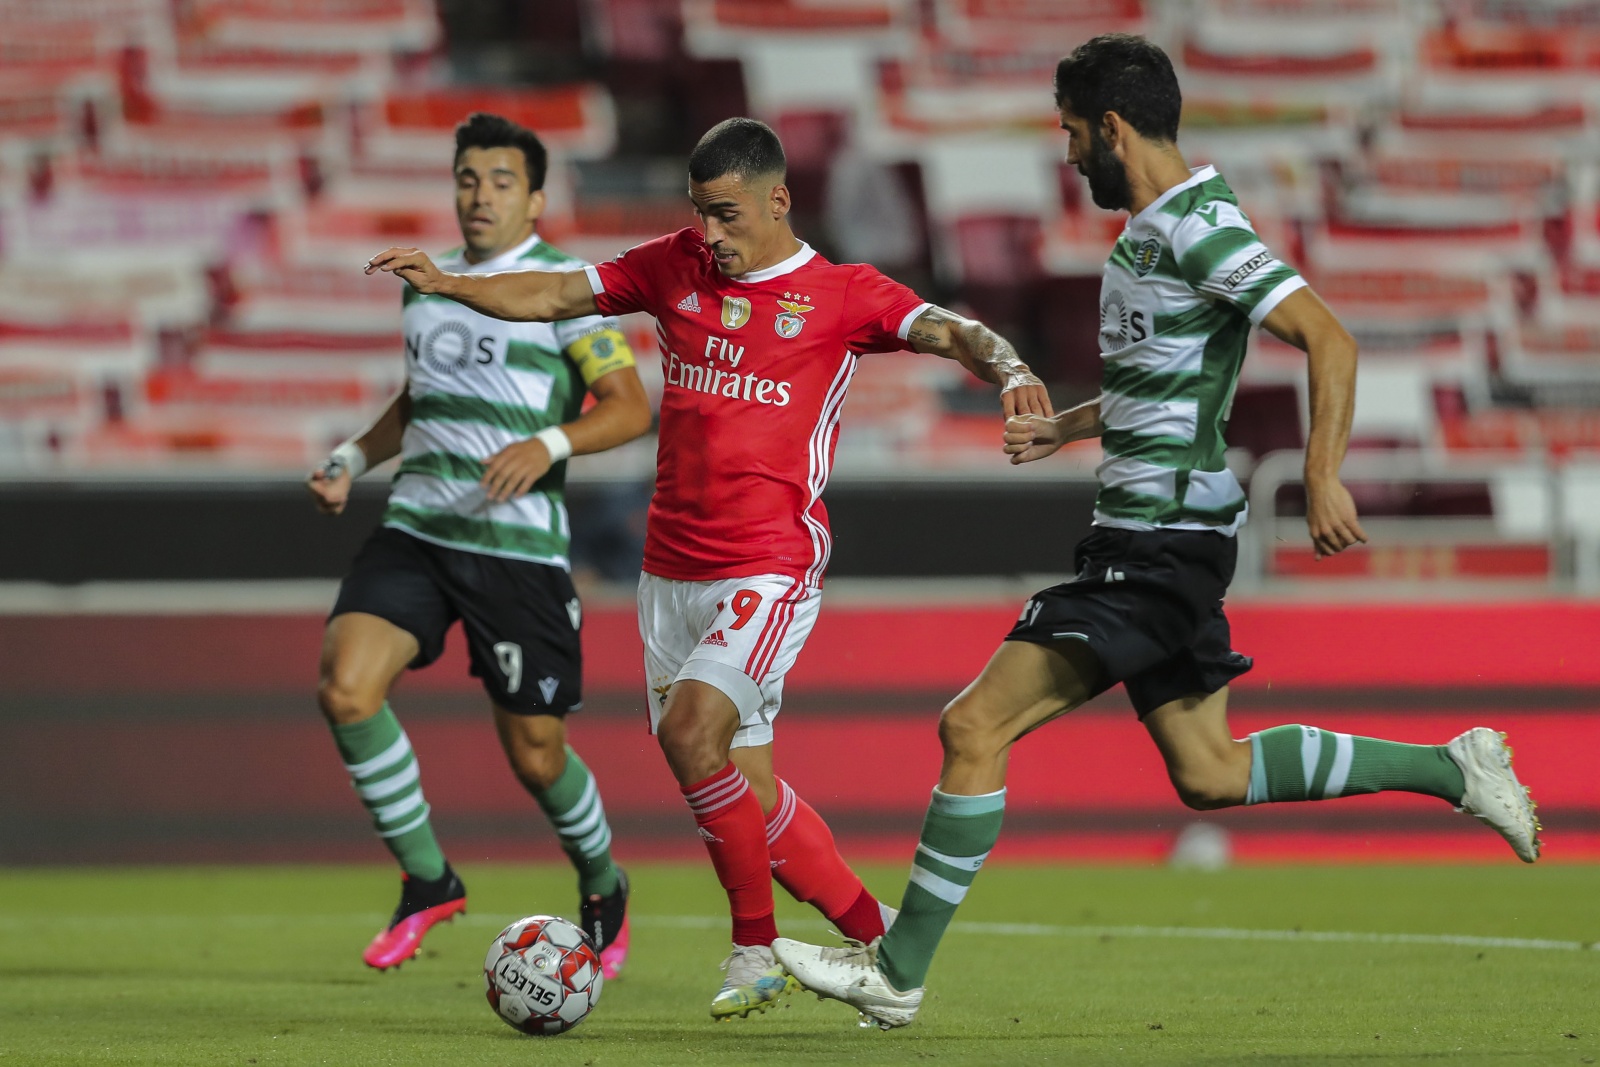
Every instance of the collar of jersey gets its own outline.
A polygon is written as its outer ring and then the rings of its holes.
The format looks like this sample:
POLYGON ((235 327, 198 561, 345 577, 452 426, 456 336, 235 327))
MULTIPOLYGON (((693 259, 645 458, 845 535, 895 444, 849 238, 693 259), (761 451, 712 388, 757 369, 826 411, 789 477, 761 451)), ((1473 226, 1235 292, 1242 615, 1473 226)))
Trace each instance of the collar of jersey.
POLYGON ((474 264, 466 263, 463 249, 459 254, 463 265, 461 273, 491 273, 511 269, 516 262, 542 242, 541 236, 536 232, 523 242, 489 260, 474 264))
POLYGON ((1217 176, 1217 172, 1213 164, 1190 169, 1191 178, 1169 189, 1151 203, 1136 216, 1129 220, 1129 225, 1157 211, 1173 197, 1186 190, 1217 176))
POLYGON ((787 259, 771 267, 751 272, 729 280, 744 284, 756 284, 770 280, 794 271, 815 257, 816 253, 806 242, 800 241, 801 247, 799 251, 787 259))

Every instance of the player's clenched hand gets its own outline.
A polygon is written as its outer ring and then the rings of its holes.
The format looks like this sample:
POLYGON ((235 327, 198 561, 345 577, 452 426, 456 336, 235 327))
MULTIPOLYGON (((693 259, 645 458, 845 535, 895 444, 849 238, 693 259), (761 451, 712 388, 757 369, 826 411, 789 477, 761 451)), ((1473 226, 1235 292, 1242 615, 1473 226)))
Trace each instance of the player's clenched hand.
POLYGON ((325 468, 319 468, 311 472, 305 483, 314 500, 319 511, 324 514, 335 515, 342 513, 348 501, 352 482, 349 471, 341 467, 336 475, 330 478, 325 468))
POLYGON ((525 494, 549 471, 551 464, 550 454, 543 442, 531 438, 508 446, 487 461, 481 482, 489 499, 497 503, 515 499, 525 494))
POLYGON ((1308 505, 1307 521, 1317 560, 1331 556, 1358 543, 1366 543, 1368 539, 1358 521, 1356 508, 1349 492, 1336 478, 1323 483, 1307 482, 1308 505))
POLYGON ((396 248, 387 249, 370 259, 363 270, 367 276, 379 272, 390 272, 403 279, 418 293, 429 294, 442 292, 450 275, 438 268, 424 252, 414 248, 396 248))
POLYGON ((1024 367, 1007 375, 1002 391, 1002 406, 1006 417, 1031 414, 1051 417, 1054 413, 1048 392, 1041 380, 1024 367))
POLYGON ((1065 442, 1061 427, 1054 418, 1032 413, 1012 416, 1006 420, 1004 436, 1004 451, 1008 454, 1013 465, 1029 462, 1047 457, 1059 449, 1065 442))

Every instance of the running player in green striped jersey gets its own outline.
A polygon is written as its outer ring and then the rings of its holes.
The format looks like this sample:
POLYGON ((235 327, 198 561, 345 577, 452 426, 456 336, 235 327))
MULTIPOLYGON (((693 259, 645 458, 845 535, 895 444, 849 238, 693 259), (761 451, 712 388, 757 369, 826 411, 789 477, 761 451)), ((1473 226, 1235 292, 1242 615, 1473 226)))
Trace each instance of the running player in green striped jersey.
MULTIPOLYGON (((1339 473, 1352 423, 1356 343, 1300 276, 1263 246, 1227 184, 1212 167, 1190 170, 1176 144, 1181 104, 1177 80, 1165 53, 1143 38, 1111 33, 1083 44, 1057 66, 1056 100, 1072 163, 1086 176, 1096 205, 1131 215, 1104 271, 1100 305, 1103 390, 1099 399, 1055 416, 1017 415, 1006 423, 1005 450, 1016 464, 1046 458, 1069 441, 1099 437, 1104 445, 1093 528, 1076 549, 1077 578, 1036 594, 980 676, 943 711, 939 733, 945 754, 898 917, 877 943, 833 949, 778 939, 774 955, 806 988, 850 1003, 882 1028, 909 1024, 921 1003, 924 981, 940 938, 1000 833, 1009 749, 1021 737, 1121 682, 1165 763, 1182 802, 1200 810, 1398 790, 1434 796, 1489 823, 1527 863, 1539 857, 1538 824, 1500 736, 1481 726, 1440 745, 1407 745, 1297 725, 1278 726, 1235 741, 1226 718, 1228 683, 1251 668, 1251 660, 1232 650, 1222 600, 1235 570, 1235 533, 1245 518, 1245 494, 1224 462, 1224 431, 1250 328, 1260 326, 1308 353, 1311 421, 1305 465, 1309 533, 1319 559, 1366 540, 1339 473)), ((994 550, 1003 551, 1006 531, 997 530, 994 550)))
MULTIPOLYGON (((397 966, 416 953, 429 927, 465 909, 465 890, 437 844, 410 741, 386 702, 389 689, 406 669, 426 666, 441 654, 446 631, 460 618, 466 634, 472 673, 483 681, 510 767, 547 816, 578 873, 581 923, 597 944, 607 978, 618 974, 627 952, 627 880, 610 858, 610 833, 594 778, 567 742, 564 716, 581 706, 580 604, 569 576, 569 528, 563 492, 567 456, 611 449, 647 431, 652 415, 628 345, 614 319, 595 316, 547 324, 505 322, 406 287, 402 315, 408 384, 369 430, 340 446, 307 483, 323 511, 342 511, 353 477, 398 454, 401 461, 380 527, 363 547, 341 587, 323 642, 319 700, 353 784, 402 870, 402 901, 362 957, 374 968, 397 966), (586 393, 597 402, 583 414, 586 393)), ((456 208, 465 246, 440 260, 461 273, 582 269, 586 264, 544 243, 535 228, 545 203, 546 150, 532 132, 499 117, 479 113, 456 130, 456 208)))

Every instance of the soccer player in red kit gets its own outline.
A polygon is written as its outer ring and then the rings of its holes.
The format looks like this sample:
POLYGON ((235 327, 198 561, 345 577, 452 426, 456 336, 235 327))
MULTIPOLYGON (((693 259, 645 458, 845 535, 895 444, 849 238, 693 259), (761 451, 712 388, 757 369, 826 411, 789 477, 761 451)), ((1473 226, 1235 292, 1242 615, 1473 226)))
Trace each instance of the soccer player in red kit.
POLYGON ((1006 341, 981 324, 936 307, 869 266, 830 264, 792 233, 782 147, 770 127, 739 117, 710 129, 689 157, 690 197, 702 224, 635 247, 612 261, 579 273, 452 274, 440 271, 421 251, 391 248, 372 259, 366 272, 393 271, 421 293, 439 293, 487 315, 513 320, 543 321, 643 311, 656 318, 666 381, 661 409, 657 488, 650 507, 639 607, 653 729, 698 825, 730 904, 734 948, 710 1012, 719 1019, 763 1010, 795 986, 772 957, 774 878, 799 900, 813 904, 848 938, 870 943, 893 918, 841 858, 826 823, 772 769, 773 722, 781 706, 782 684, 816 618, 831 541, 821 496, 831 467, 846 390, 862 353, 908 349, 958 360, 980 379, 1001 386, 1004 415, 1053 413, 1046 391, 1006 341))

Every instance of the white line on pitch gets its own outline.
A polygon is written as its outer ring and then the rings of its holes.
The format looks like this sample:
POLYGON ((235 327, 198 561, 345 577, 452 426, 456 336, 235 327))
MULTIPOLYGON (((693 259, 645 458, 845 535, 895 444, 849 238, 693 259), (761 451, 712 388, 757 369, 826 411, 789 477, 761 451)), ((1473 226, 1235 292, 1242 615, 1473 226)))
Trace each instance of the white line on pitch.
MULTIPOLYGON (((1214 927, 1066 925, 956 921, 949 926, 951 933, 1006 937, 1057 937, 1081 939, 1115 938, 1408 945, 1559 951, 1600 951, 1600 942, 1445 934, 1281 930, 1214 927)), ((308 925, 365 926, 383 923, 387 914, 363 913, 291 915, 245 914, 203 916, 185 915, 126 915, 114 917, 131 927, 157 925, 256 927, 288 927, 308 925)), ((725 916, 693 915, 635 915, 631 921, 638 926, 674 929, 711 930, 724 928, 730 920, 725 916)), ((46 922, 51 925, 81 925, 103 922, 108 916, 34 914, 0 914, 0 929, 25 930, 46 922)), ((522 917, 511 913, 468 913, 455 921, 472 927, 500 928, 522 917)), ((821 930, 831 925, 819 919, 783 918, 783 927, 821 930)))
MULTIPOLYGON (((1260 930, 1232 928, 1152 926, 1092 926, 954 921, 949 925, 950 932, 991 936, 1174 939, 1424 945, 1568 951, 1600 950, 1600 942, 1439 934, 1418 934, 1336 931, 1260 930)), ((638 916, 634 920, 638 924, 692 929, 718 928, 730 921, 722 917, 694 916, 638 916)), ((828 927, 822 920, 784 920, 784 926, 828 927)))

